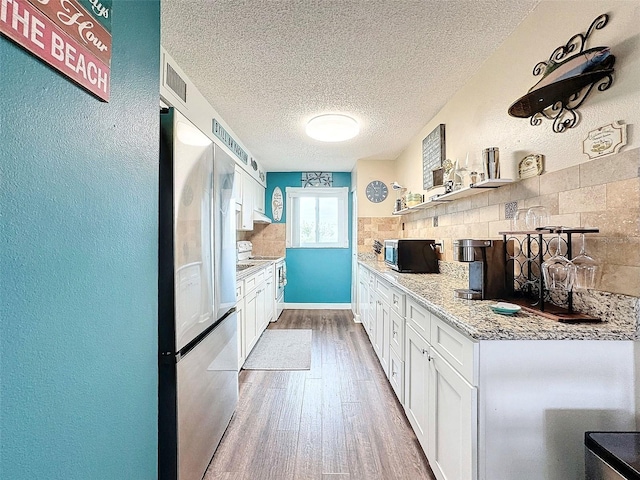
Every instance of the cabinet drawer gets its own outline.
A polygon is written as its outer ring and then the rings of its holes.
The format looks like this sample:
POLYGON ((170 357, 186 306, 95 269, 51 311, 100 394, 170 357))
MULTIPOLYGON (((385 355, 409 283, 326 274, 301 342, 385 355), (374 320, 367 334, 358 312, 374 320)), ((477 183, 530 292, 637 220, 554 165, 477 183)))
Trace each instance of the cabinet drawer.
POLYGON ((396 353, 400 360, 404 360, 404 349, 405 327, 405 319, 392 309, 390 315, 391 330, 389 339, 391 348, 396 353))
POLYGON ((430 343, 431 329, 431 314, 427 309, 416 302, 409 296, 406 300, 406 318, 407 324, 411 325, 415 330, 418 333, 426 340, 430 343))
POLYGON ((390 304, 391 310, 395 311, 401 316, 405 316, 405 294, 393 287, 390 290, 390 304))
POLYGON ((272 277, 273 277, 274 273, 274 265, 269 265, 265 270, 265 278, 272 277))
POLYGON ((389 381, 400 403, 404 405, 404 363, 393 350, 391 351, 389 361, 389 381))
POLYGON ((431 328, 431 337, 430 342, 440 355, 463 377, 470 383, 475 386, 477 385, 476 363, 475 358, 477 350, 477 344, 457 330, 453 327, 449 325, 435 315, 432 315, 431 328))
POLYGON ((264 270, 261 271, 252 276, 245 279, 245 293, 254 290, 258 286, 264 282, 264 270))
POLYGON ((368 269, 362 266, 359 266, 358 273, 359 277, 359 281, 363 283, 368 283, 369 281, 369 273, 368 269))
POLYGON ((241 281, 237 281, 236 288, 236 301, 239 302, 243 300, 244 294, 244 280, 239 280, 241 281))
POLYGON ((380 300, 390 305, 391 285, 377 276, 375 276, 375 289, 377 293, 380 300))

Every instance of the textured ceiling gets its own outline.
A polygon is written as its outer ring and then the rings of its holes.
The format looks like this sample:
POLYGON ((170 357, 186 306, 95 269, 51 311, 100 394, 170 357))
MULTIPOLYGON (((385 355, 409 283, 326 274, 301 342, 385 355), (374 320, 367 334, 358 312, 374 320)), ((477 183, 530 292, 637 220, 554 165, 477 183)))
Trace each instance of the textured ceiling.
POLYGON ((436 0, 162 0, 162 44, 245 145, 267 171, 350 171, 358 159, 395 159, 411 140, 432 118, 537 4, 540 0, 436 0), (343 143, 328 144, 310 139, 303 133, 306 121, 316 115, 331 112, 349 113, 361 122, 361 135, 343 143))

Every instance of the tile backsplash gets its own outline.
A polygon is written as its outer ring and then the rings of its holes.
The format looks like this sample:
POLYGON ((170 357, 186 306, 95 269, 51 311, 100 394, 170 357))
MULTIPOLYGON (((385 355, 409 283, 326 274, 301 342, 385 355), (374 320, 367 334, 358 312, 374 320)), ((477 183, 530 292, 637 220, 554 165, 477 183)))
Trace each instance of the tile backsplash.
POLYGON ((254 224, 254 231, 237 231, 237 240, 249 240, 252 242, 254 255, 276 257, 285 256, 286 252, 286 228, 285 223, 274 223, 270 224, 254 224))
MULTIPOLYGON (((373 239, 398 238, 430 238, 444 241, 444 253, 441 260, 452 261, 452 241, 458 238, 494 239, 501 238, 500 232, 510 230, 509 214, 515 201, 519 209, 539 205, 545 206, 549 212, 551 225, 595 227, 600 229, 600 233, 587 236, 586 247, 588 253, 602 262, 603 272, 596 290, 640 297, 640 188, 639 167, 640 149, 633 149, 615 155, 593 160, 569 168, 516 182, 512 184, 403 216, 368 218, 358 218, 359 253, 370 252, 373 239)), ((576 234, 573 249, 578 254, 580 237, 576 234)))

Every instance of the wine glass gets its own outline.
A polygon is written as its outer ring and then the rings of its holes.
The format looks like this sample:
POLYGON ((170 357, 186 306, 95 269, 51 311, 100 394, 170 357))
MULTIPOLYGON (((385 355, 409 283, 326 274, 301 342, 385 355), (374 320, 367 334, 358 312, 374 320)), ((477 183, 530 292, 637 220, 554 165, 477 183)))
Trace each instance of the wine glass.
POLYGON ((585 290, 594 288, 596 284, 600 271, 600 263, 586 253, 585 244, 585 234, 581 233, 581 247, 579 255, 575 257, 572 261, 576 268, 575 287, 577 289, 585 290))
POLYGON ((556 247, 554 255, 545 261, 542 265, 543 278, 548 289, 561 289, 567 291, 571 291, 575 280, 576 268, 572 261, 561 254, 560 247, 561 242, 560 233, 558 233, 556 247))
POLYGON ((523 231, 527 229, 526 220, 527 209, 517 209, 512 218, 511 219, 511 231, 517 232, 518 231, 523 231))

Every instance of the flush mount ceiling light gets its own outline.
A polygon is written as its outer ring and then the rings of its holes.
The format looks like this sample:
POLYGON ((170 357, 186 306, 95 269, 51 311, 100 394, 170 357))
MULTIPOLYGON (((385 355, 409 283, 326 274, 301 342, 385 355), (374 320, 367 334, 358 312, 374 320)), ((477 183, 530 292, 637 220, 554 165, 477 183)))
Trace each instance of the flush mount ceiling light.
POLYGON ((306 124, 306 132, 308 136, 317 140, 327 142, 338 142, 350 139, 359 134, 359 124, 355 119, 349 116, 340 114, 325 114, 313 118, 306 124))

